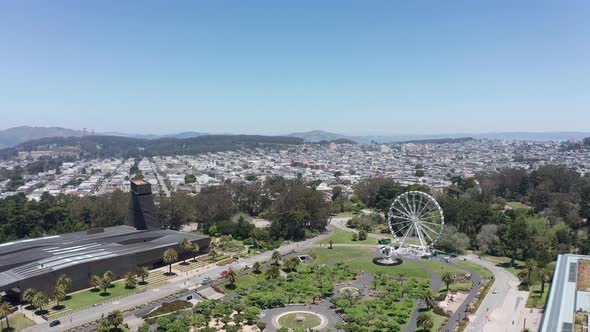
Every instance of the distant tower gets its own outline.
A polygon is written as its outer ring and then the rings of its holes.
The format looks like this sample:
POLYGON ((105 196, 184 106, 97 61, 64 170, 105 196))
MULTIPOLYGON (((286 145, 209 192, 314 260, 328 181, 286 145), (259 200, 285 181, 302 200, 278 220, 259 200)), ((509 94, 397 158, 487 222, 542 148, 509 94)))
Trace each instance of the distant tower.
POLYGON ((334 142, 330 142, 329 146, 329 150, 332 151, 336 151, 337 149, 337 144, 334 142))
POLYGON ((82 134, 83 138, 85 136, 87 136, 87 128, 83 128, 82 134))
POLYGON ((92 136, 96 135, 95 134, 95 130, 93 129, 91 129, 90 134, 92 136))
POLYGON ((128 212, 127 225, 134 227, 139 230, 160 229, 160 224, 158 220, 158 211, 154 203, 154 197, 151 190, 151 184, 143 180, 131 180, 131 190, 129 196, 128 212))

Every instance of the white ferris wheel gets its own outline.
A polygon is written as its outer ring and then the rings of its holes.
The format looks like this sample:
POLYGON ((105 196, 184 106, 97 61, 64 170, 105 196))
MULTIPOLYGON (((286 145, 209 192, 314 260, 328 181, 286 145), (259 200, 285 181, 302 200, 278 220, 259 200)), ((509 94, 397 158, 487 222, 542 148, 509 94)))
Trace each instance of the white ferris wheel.
POLYGON ((396 251, 400 254, 429 255, 432 248, 442 234, 444 225, 444 217, 442 209, 436 200, 430 195, 426 193, 418 191, 409 191, 398 196, 393 202, 388 213, 388 222, 390 231, 393 237, 393 242, 399 246, 396 251))

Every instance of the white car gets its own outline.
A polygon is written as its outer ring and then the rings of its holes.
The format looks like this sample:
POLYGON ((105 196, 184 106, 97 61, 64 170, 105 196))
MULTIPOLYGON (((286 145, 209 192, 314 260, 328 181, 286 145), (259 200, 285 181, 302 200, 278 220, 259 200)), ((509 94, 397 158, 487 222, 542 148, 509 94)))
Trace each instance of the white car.
POLYGON ((497 290, 495 289, 493 289, 492 293, 495 294, 497 294, 497 290))

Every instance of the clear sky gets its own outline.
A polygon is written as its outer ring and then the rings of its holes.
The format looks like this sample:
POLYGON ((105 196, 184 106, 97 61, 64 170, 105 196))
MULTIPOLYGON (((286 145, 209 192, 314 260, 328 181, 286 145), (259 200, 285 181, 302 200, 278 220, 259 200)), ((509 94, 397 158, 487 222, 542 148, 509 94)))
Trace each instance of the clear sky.
POLYGON ((0 2, 0 129, 21 125, 53 125, 78 129, 85 127, 101 131, 167 133, 187 131, 276 134, 315 129, 351 134, 420 134, 507 131, 590 131, 590 0, 523 1, 506 0, 360 1, 284 0, 98 1, 22 0, 0 2))

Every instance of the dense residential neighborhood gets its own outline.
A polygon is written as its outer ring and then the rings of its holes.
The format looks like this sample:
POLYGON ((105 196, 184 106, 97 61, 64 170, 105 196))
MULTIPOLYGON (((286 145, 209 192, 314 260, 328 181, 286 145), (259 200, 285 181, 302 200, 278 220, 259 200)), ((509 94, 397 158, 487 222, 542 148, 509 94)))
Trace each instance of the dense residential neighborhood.
MULTIPOLYGON (((373 145, 345 144, 312 144, 294 145, 285 149, 273 148, 255 148, 213 153, 205 153, 194 156, 163 156, 136 160, 111 158, 63 162, 58 167, 34 174, 23 175, 23 184, 11 189, 9 179, 0 182, 0 198, 24 192, 29 199, 38 200, 45 191, 54 196, 62 193, 80 196, 97 195, 116 190, 129 191, 129 179, 139 172, 153 187, 154 192, 166 195, 178 191, 189 193, 199 193, 203 187, 215 186, 227 181, 247 182, 271 176, 280 176, 289 179, 301 177, 306 180, 319 180, 318 190, 330 192, 334 186, 341 186, 346 194, 352 194, 352 186, 361 179, 376 177, 391 178, 402 184, 424 184, 434 189, 441 189, 451 184, 450 179, 456 176, 471 177, 480 172, 496 171, 504 168, 515 167, 532 170, 544 165, 557 164, 567 165, 583 175, 590 172, 590 155, 584 150, 567 149, 565 143, 550 142, 510 141, 481 139, 458 143, 430 144, 413 143, 373 145)), ((19 158, 0 162, 0 169, 13 170, 42 158, 58 158, 54 153, 32 152, 19 154, 19 158)))

